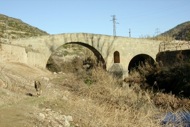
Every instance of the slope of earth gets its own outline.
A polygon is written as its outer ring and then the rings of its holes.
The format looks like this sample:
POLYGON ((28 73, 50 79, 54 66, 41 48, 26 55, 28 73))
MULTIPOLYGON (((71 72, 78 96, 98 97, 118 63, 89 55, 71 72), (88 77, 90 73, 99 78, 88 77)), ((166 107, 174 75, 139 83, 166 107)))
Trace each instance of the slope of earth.
POLYGON ((0 66, 0 126, 5 127, 19 127, 23 126, 30 127, 40 127, 44 126, 53 127, 95 127, 100 126, 105 127, 107 126, 112 127, 121 126, 119 127, 130 126, 150 126, 159 126, 159 120, 156 116, 161 113, 154 105, 147 93, 145 92, 138 91, 138 95, 133 89, 124 89, 115 85, 119 83, 106 72, 95 70, 90 75, 84 75, 79 72, 77 74, 69 73, 65 73, 53 74, 46 70, 40 69, 17 63, 1 63, 0 66), (42 88, 43 92, 40 96, 36 96, 33 81, 38 79, 42 84, 42 88))
POLYGON ((0 14, 0 42, 6 42, 11 39, 16 39, 21 38, 32 37, 37 36, 48 35, 48 33, 44 31, 32 26, 28 24, 23 22, 22 20, 10 17, 9 17, 5 15, 0 14))
POLYGON ((182 23, 171 29, 165 32, 158 36, 166 36, 171 37, 177 40, 183 40, 190 41, 190 21, 189 21, 182 23))
MULTIPOLYGON (((39 127, 45 126, 52 127, 70 127, 73 121, 72 116, 68 115, 60 110, 62 108, 67 108, 57 104, 64 104, 68 99, 70 94, 67 90, 63 91, 60 87, 50 82, 55 78, 59 78, 59 76, 51 73, 49 71, 32 67, 19 63, 0 63, 0 127, 39 127), (34 81, 36 80, 40 81, 42 85, 42 94, 38 97, 34 87, 34 81), (60 107, 55 109, 54 107, 60 107)), ((69 75, 61 74, 63 79, 63 77, 67 79, 69 75)), ((58 83, 60 81, 54 80, 58 83)))

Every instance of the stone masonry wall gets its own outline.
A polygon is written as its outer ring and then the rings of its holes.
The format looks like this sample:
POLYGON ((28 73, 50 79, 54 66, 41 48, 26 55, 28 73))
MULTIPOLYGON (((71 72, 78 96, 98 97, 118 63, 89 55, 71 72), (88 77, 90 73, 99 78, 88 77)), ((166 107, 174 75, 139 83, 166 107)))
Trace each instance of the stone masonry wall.
POLYGON ((5 44, 1 44, 0 53, 0 60, 1 62, 5 61, 10 62, 15 62, 24 63, 29 65, 38 67, 45 68, 44 63, 44 61, 47 61, 47 59, 46 55, 45 55, 41 53, 35 52, 29 51, 31 52, 26 52, 26 48, 18 46, 11 45, 5 44))
POLYGON ((27 54, 25 48, 17 46, 5 44, 1 44, 0 53, 0 61, 5 61, 14 62, 18 62, 27 64, 27 54))
POLYGON ((106 62, 107 66, 107 70, 108 69, 113 65, 113 54, 115 51, 119 51, 120 55, 121 66, 127 71, 128 65, 131 59, 135 56, 139 54, 146 54, 150 56, 154 59, 156 58, 156 54, 158 53, 159 47, 160 42, 158 41, 147 39, 128 38, 126 37, 116 37, 105 35, 96 34, 80 33, 73 33, 69 34, 66 34, 50 35, 38 37, 25 38, 25 39, 12 40, 10 43, 13 45, 16 45, 20 47, 25 47, 21 49, 26 51, 22 53, 17 54, 25 57, 19 57, 20 61, 22 61, 27 64, 32 65, 38 66, 43 68, 46 67, 47 60, 48 60, 50 56, 58 47, 67 43, 74 42, 79 42, 87 44, 95 48, 103 57, 106 62))

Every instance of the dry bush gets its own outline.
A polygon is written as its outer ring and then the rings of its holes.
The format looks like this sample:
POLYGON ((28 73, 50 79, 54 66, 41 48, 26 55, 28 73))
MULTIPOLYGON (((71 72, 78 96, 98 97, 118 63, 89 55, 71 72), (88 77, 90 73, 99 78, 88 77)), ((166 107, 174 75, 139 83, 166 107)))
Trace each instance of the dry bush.
POLYGON ((190 96, 189 92, 190 88, 190 78, 189 80, 190 74, 190 64, 185 62, 184 63, 176 64, 172 66, 159 66, 149 67, 147 68, 146 66, 140 69, 140 71, 138 70, 140 74, 140 76, 145 77, 146 82, 150 87, 154 87, 156 89, 154 90, 162 91, 168 93, 172 92, 174 94, 179 96, 183 96, 188 97, 190 96))
POLYGON ((190 88, 190 78, 189 80, 190 74, 190 64, 186 62, 180 62, 182 63, 175 64, 171 66, 161 66, 158 64, 156 64, 153 66, 147 63, 144 64, 139 66, 138 67, 137 69, 130 73, 129 77, 124 80, 124 81, 129 82, 138 82, 138 80, 143 83, 143 82, 148 84, 150 86, 148 87, 153 87, 158 90, 160 91, 161 90, 168 93, 171 92, 176 95, 188 97, 190 96, 189 92, 190 88))
POLYGON ((179 109, 188 109, 189 111, 190 107, 190 100, 185 98, 181 98, 176 96, 172 94, 166 94, 159 92, 155 94, 150 98, 154 101, 154 103, 155 105, 161 108, 166 111, 175 111, 179 109))
POLYGON ((159 72, 160 72, 161 68, 161 66, 160 65, 155 63, 154 65, 153 65, 146 61, 146 62, 141 64, 136 68, 132 70, 129 74, 129 76, 124 79, 124 82, 126 82, 130 84, 131 85, 135 84, 135 83, 139 84, 139 87, 147 89, 145 88, 152 88, 152 85, 153 87, 155 81, 155 77, 153 77, 154 75, 155 74, 159 72))
POLYGON ((73 73, 81 70, 83 66, 83 62, 82 62, 83 60, 82 59, 78 57, 74 57, 74 58, 71 59, 73 60, 65 61, 58 60, 58 61, 51 58, 48 60, 51 61, 50 65, 49 63, 47 67, 49 71, 50 70, 52 72, 63 72, 68 73, 66 72, 71 72, 73 73), (62 62, 59 62, 60 61, 62 62))
POLYGON ((170 42, 176 39, 173 38, 173 37, 165 35, 154 36, 150 36, 149 35, 145 36, 139 37, 142 38, 153 40, 156 40, 166 42, 170 42))
POLYGON ((48 61, 47 68, 49 70, 52 72, 71 72, 76 73, 74 72, 82 71, 87 68, 87 69, 91 68, 90 69, 97 65, 97 59, 94 54, 91 50, 85 47, 79 45, 73 44, 68 44, 70 45, 65 45, 60 47, 54 52, 53 52, 48 61), (86 65, 88 66, 85 66, 86 65))
POLYGON ((170 42, 176 39, 173 38, 173 37, 165 35, 163 35, 159 36, 153 37, 154 40, 157 40, 166 42, 170 42))
POLYGON ((182 63, 168 67, 164 66, 161 66, 157 64, 154 66, 150 66, 149 64, 145 64, 138 67, 137 70, 132 71, 129 76, 124 81, 129 83, 133 85, 133 84, 138 83, 141 88, 145 88, 151 90, 153 94, 150 94, 150 96, 156 106, 166 111, 169 110, 176 110, 182 108, 190 109, 190 101, 188 98, 184 98, 184 96, 189 96, 189 92, 190 86, 189 87, 190 80, 189 82, 190 72, 189 74, 190 64, 188 63, 182 63))
POLYGON ((95 68, 97 69, 92 70, 91 78, 95 81, 90 85, 85 84, 84 79, 80 78, 80 79, 76 76, 72 77, 72 79, 64 82, 61 86, 74 94, 78 98, 84 98, 80 100, 75 99, 70 103, 69 108, 69 112, 75 119, 75 123, 79 123, 79 126, 86 127, 95 127, 99 126, 106 127, 114 127, 118 126, 123 127, 127 126, 131 127, 137 126, 135 127, 144 126, 159 126, 159 120, 154 118, 159 113, 158 109, 154 105, 150 97, 148 92, 140 90, 136 91, 130 88, 123 88, 118 84, 118 80, 104 70, 99 68, 95 68))

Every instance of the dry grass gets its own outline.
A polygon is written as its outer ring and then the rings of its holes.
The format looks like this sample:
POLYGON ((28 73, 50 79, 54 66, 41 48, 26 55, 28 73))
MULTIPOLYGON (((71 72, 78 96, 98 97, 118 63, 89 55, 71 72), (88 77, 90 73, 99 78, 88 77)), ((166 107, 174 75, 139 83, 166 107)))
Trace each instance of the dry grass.
POLYGON ((182 81, 186 80, 189 74, 187 70, 189 66, 187 66, 187 63, 182 64, 184 65, 170 67, 166 67, 156 64, 152 66, 146 62, 145 64, 138 67, 137 70, 132 71, 129 76, 123 81, 130 83, 133 87, 133 85, 138 83, 137 87, 144 89, 144 90, 149 89, 149 96, 153 102, 155 106, 156 106, 162 109, 162 111, 166 112, 167 111, 171 111, 173 112, 178 110, 179 109, 185 109, 190 110, 190 101, 188 97, 184 97, 183 93, 178 93, 175 95, 173 90, 173 95, 172 93, 173 88, 172 90, 173 86, 175 89, 177 83, 179 89, 184 87, 188 90, 188 79, 185 83, 182 81), (169 93, 165 90, 160 88, 166 88, 170 85, 171 86, 170 89, 171 92, 169 93), (176 81, 174 82, 168 82, 171 81, 167 79, 172 79, 176 81), (159 85, 160 81, 163 84, 159 85), (158 81, 159 83, 155 83, 155 81, 158 81), (160 75, 164 73, 166 75, 160 75), (175 78, 178 77, 178 79, 175 78), (165 87, 162 86, 166 85, 165 86, 165 87))
POLYGON ((151 97, 154 102, 154 103, 157 107, 161 107, 163 110, 168 111, 176 111, 180 109, 185 109, 189 110, 190 108, 190 100, 187 98, 181 98, 176 96, 172 94, 166 94, 159 92, 161 93, 157 93, 155 94, 151 97))
MULTIPOLYGON (((65 89, 72 93, 72 98, 66 108, 63 108, 64 113, 67 108, 67 112, 74 117, 75 123, 83 127, 95 127, 99 126, 104 127, 122 127, 131 126, 142 127, 147 126, 151 127, 155 126, 159 126, 159 119, 155 119, 156 116, 160 114, 159 110, 154 106, 153 102, 150 98, 149 93, 141 90, 137 91, 131 88, 123 88, 118 84, 118 80, 114 78, 108 73, 101 69, 96 69, 92 71, 92 77, 94 82, 90 85, 85 84, 82 78, 79 79, 77 75, 68 80, 62 83, 58 84, 65 89)), ((59 102, 63 102, 56 105, 63 105, 64 101, 59 100, 53 103, 59 102)))
MULTIPOLYGON (((183 101, 188 105, 187 100, 179 100, 175 97, 171 95, 167 96, 161 93, 155 94, 151 91, 140 89, 142 88, 136 86, 128 87, 128 84, 123 84, 107 72, 100 68, 96 68, 89 73, 66 73, 54 75, 52 73, 50 80, 48 84, 45 88, 42 97, 36 98, 24 96, 23 93, 27 91, 32 89, 29 82, 27 83, 28 78, 21 73, 20 72, 14 73, 14 76, 10 76, 12 72, 6 71, 10 73, 4 74, 6 73, 1 73, 5 77, 4 80, 10 80, 9 88, 4 89, 9 90, 20 98, 16 100, 15 98, 9 100, 14 102, 16 106, 11 103, 11 111, 18 109, 18 105, 26 108, 30 112, 35 112, 31 114, 22 113, 22 110, 19 109, 19 113, 23 114, 21 119, 25 119, 26 125, 38 126, 55 126, 54 124, 40 121, 35 114, 44 113, 44 109, 51 109, 53 114, 57 114, 58 116, 65 115, 71 115, 74 120, 71 124, 71 127, 157 127, 161 126, 160 122, 163 117, 164 113, 169 111, 173 111, 170 107, 175 103, 180 103, 183 101), (13 85, 13 82, 19 82, 25 84, 25 89, 22 84, 13 85), (13 90, 10 86, 15 85, 13 90), (87 77, 89 82, 86 82, 87 77)), ((36 75, 30 78, 32 79, 38 76, 27 67, 22 66, 18 66, 13 69, 16 70, 19 68, 24 68, 30 73, 36 75)), ((1 94, 4 98, 7 92, 1 91, 1 94)), ((55 122, 61 123, 58 118, 55 122)), ((1 107, 0 109, 2 113, 4 113, 1 107)), ((6 109, 9 110, 9 107, 6 109)), ((16 120, 16 114, 15 117, 16 120)))

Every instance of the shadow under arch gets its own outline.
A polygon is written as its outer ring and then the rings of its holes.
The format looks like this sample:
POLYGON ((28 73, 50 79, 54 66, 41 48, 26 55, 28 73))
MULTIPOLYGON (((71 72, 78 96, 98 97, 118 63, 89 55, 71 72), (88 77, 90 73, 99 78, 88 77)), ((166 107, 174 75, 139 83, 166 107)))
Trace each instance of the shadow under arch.
POLYGON ((134 56, 131 60, 128 67, 129 74, 131 70, 135 69, 141 64, 145 64, 145 62, 147 62, 152 65, 154 65, 155 61, 152 57, 146 54, 141 54, 134 56))
MULTIPOLYGON (((106 63, 104 59, 98 50, 96 49, 92 46, 88 44, 81 42, 70 42, 66 43, 62 45, 59 46, 55 51, 61 47, 61 46, 65 45, 74 44, 83 46, 87 48, 92 51, 95 56, 96 56, 97 60, 96 63, 97 61, 97 66, 101 66, 102 68, 106 70, 106 63)), ((47 65, 46 63, 46 67, 47 69, 47 65)), ((49 59, 51 56, 50 54, 50 56, 49 59)))

